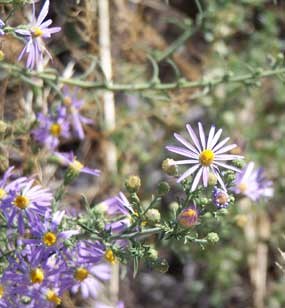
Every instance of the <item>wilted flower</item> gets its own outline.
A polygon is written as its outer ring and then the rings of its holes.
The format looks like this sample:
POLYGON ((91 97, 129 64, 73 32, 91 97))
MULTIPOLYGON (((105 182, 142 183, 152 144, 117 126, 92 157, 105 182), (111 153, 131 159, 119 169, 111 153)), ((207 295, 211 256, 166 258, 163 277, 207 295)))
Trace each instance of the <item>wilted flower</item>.
POLYGON ((219 188, 215 187, 214 186, 213 194, 212 196, 214 205, 219 209, 223 208, 227 208, 229 204, 229 197, 226 191, 223 190, 219 188))
POLYGON ((195 206, 190 206, 180 211, 182 212, 178 215, 177 220, 180 225, 186 228, 189 228, 193 226, 197 223, 198 219, 198 212, 195 206))
POLYGON ((76 88, 73 93, 72 93, 68 87, 64 87, 63 92, 64 97, 63 101, 64 105, 67 110, 67 117, 70 122, 72 125, 74 132, 77 136, 78 138, 82 140, 85 136, 83 128, 84 123, 85 124, 93 124, 93 120, 86 117, 80 114, 80 110, 84 103, 84 100, 82 100, 78 99, 78 92, 76 88))
POLYGON ((53 27, 49 28, 52 22, 51 18, 45 21, 44 20, 48 13, 50 1, 46 0, 40 12, 38 17, 36 19, 35 12, 35 6, 33 2, 33 7, 32 20, 28 30, 24 29, 18 29, 14 32, 19 35, 24 37, 26 44, 19 57, 20 61, 26 52, 28 54, 27 58, 26 67, 32 69, 39 66, 39 65, 43 60, 43 54, 46 53, 51 60, 52 58, 45 46, 43 39, 50 38, 52 33, 53 34, 58 32, 62 29, 59 27, 53 27))
POLYGON ((272 182, 268 181, 265 177, 263 168, 254 169, 254 162, 250 162, 242 169, 241 173, 237 174, 234 184, 233 191, 238 194, 242 194, 254 201, 256 201, 262 197, 272 197, 273 193, 272 182))
POLYGON ((207 187, 210 173, 211 172, 216 176, 218 181, 224 190, 226 190, 225 185, 220 175, 220 167, 238 172, 241 171, 235 167, 229 165, 223 162, 243 158, 242 156, 229 154, 224 154, 237 146, 235 144, 225 145, 229 140, 231 138, 226 138, 219 142, 218 142, 222 133, 222 129, 219 129, 216 133, 213 125, 209 132, 208 138, 206 139, 203 127, 201 123, 198 123, 199 131, 199 139, 190 125, 188 123, 186 127, 191 138, 192 144, 175 132, 174 136, 178 141, 184 145, 184 147, 170 146, 165 147, 170 151, 189 158, 191 159, 175 161, 174 164, 179 165, 189 164, 194 165, 181 175, 177 181, 178 183, 196 172, 192 185, 191 191, 194 191, 197 187, 201 178, 204 186, 207 187))

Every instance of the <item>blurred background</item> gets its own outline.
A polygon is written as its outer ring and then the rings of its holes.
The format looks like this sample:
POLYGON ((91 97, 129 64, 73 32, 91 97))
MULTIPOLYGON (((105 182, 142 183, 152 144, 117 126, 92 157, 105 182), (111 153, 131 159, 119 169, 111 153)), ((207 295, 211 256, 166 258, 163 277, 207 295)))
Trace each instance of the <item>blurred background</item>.
MULTIPOLYGON (((195 125, 200 120, 208 129, 212 123, 219 127, 239 145, 238 151, 244 155, 247 161, 254 160, 256 164, 264 167, 267 175, 274 183, 275 197, 268 202, 255 204, 246 199, 239 199, 226 216, 214 225, 204 226, 220 235, 220 242, 205 249, 195 245, 168 242, 162 243, 158 252, 169 261, 168 273, 159 273, 142 266, 136 278, 132 279, 132 273, 126 273, 120 283, 119 295, 129 308, 216 307, 268 307, 277 308, 285 307, 284 276, 281 268, 283 262, 279 249, 285 250, 284 228, 285 224, 284 198, 285 180, 285 94, 284 81, 277 78, 270 78, 252 83, 225 83, 209 89, 182 89, 170 91, 160 91, 148 90, 139 92, 115 91, 113 99, 115 106, 115 117, 111 122, 106 121, 106 98, 100 89, 79 90, 81 97, 85 99, 84 113, 95 120, 95 125, 86 129, 86 138, 81 142, 70 140, 61 146, 61 151, 74 150, 80 158, 102 170, 102 177, 95 184, 92 177, 83 177, 77 181, 68 196, 72 208, 80 208, 80 194, 84 192, 96 203, 122 189, 125 178, 133 174, 140 175, 143 184, 139 197, 149 201, 158 182, 165 179, 171 182, 174 188, 163 200, 161 212, 165 211, 180 192, 173 179, 166 177, 161 170, 161 163, 167 156, 165 145, 173 143, 173 132, 183 132, 187 123, 195 125)), ((145 82, 151 78, 153 68, 149 60, 149 55, 158 60, 159 77, 162 82, 175 81, 178 74, 190 80, 204 79, 222 76, 226 73, 245 74, 260 67, 269 69, 272 61, 285 52, 285 1, 261 0, 202 0, 198 2, 193 0, 109 0, 110 34, 104 32, 100 26, 100 0, 53 0, 50 16, 56 25, 60 25, 63 29, 50 44, 54 59, 52 65, 62 72, 74 61, 74 75, 86 73, 87 80, 102 80, 106 68, 102 67, 100 49, 105 35, 109 35, 111 57, 112 79, 121 84, 145 82), (169 54, 162 53, 183 37, 169 54)), ((39 111, 42 107, 37 101, 47 95, 7 76, 2 76, 0 87, 1 114, 3 119, 14 121, 15 125, 23 125, 23 115, 28 114, 27 103, 32 97, 39 111)), ((24 170, 36 170, 42 153, 35 153, 28 138, 20 138, 8 146, 1 144, 1 165, 5 167, 5 155, 9 152, 10 163, 21 165, 25 161, 24 170)), ((1 38, 1 47, 8 56, 8 61, 15 62, 21 44, 12 38, 1 38)), ((23 20, 23 11, 16 11, 11 20, 23 20)), ((56 171, 50 166, 46 166, 43 174, 52 174, 56 171)), ((2 14, 9 12, 9 5, 0 5, 2 14)), ((155 237, 149 243, 157 242, 155 237)))

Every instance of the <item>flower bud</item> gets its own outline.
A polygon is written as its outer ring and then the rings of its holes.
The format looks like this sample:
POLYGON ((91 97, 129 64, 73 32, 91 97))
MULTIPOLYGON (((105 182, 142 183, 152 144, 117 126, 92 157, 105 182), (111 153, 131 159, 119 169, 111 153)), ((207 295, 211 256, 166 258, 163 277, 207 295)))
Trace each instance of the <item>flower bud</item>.
POLYGON ((170 186, 167 182, 163 181, 164 182, 159 183, 158 188, 158 194, 162 196, 166 194, 170 191, 170 186))
POLYGON ((197 210, 194 206, 190 206, 182 210, 182 211, 177 218, 178 223, 183 227, 188 228, 189 228, 196 224, 198 220, 198 214, 197 210))
POLYGON ((171 202, 169 205, 170 210, 176 212, 179 208, 179 204, 176 202, 171 202))
POLYGON ((219 237, 217 233, 213 232, 209 233, 207 236, 207 240, 211 243, 215 243, 219 241, 219 237))
POLYGON ((166 158, 168 159, 165 159, 162 163, 162 170, 167 174, 171 176, 174 176, 178 174, 178 169, 176 165, 175 166, 175 161, 172 159, 166 158))
POLYGON ((232 165, 238 168, 242 169, 245 165, 245 164, 244 160, 238 159, 232 161, 232 165))
POLYGON ((156 261, 158 257, 158 252, 155 248, 151 247, 150 247, 147 253, 147 257, 152 261, 156 261))
POLYGON ((214 173, 210 172, 208 178, 208 184, 211 186, 215 186, 217 183, 217 178, 214 173))
POLYGON ((229 204, 229 197, 226 191, 223 190, 216 187, 215 186, 213 192, 212 197, 214 205, 219 209, 226 208, 227 208, 229 204))
POLYGON ((125 185, 127 189, 130 193, 137 192, 139 191, 141 184, 141 179, 137 176, 131 176, 125 181, 125 185))
POLYGON ((160 212, 156 209, 151 209, 147 211, 145 215, 146 217, 147 222, 150 224, 154 224, 159 223, 159 222, 161 218, 160 212))

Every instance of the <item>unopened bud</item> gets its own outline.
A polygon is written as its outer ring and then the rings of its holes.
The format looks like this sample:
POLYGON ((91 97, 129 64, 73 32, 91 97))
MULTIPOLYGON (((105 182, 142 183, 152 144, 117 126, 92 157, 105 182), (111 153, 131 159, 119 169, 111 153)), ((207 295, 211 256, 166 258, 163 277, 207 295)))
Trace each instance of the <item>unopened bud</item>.
POLYGON ((150 247, 147 253, 148 258, 153 261, 157 260, 158 256, 158 252, 155 248, 151 247, 150 247))
POLYGON ((197 223, 198 219, 198 214, 197 209, 193 206, 189 206, 191 207, 186 208, 183 210, 182 211, 177 218, 178 223, 182 226, 186 228, 189 228, 193 226, 197 223))
POLYGON ((167 182, 163 181, 164 182, 159 183, 158 188, 158 194, 162 196, 166 194, 170 191, 170 186, 167 182))
POLYGON ((211 186, 215 186, 217 183, 217 178, 214 173, 210 172, 208 178, 208 184, 211 186))
POLYGON ((172 159, 166 158, 168 159, 165 159, 162 163, 162 170, 167 174, 171 176, 173 176, 177 175, 178 171, 176 164, 175 166, 175 161, 172 159))
POLYGON ((245 165, 245 164, 244 160, 240 159, 236 159, 238 160, 234 160, 232 161, 232 165, 233 165, 238 168, 242 169, 245 165))
POLYGON ((169 205, 170 210, 174 211, 175 213, 179 208, 179 204, 176 202, 171 202, 169 205))
POLYGON ((141 179, 137 176, 131 176, 126 180, 125 185, 127 189, 130 193, 137 192, 139 191, 141 184, 141 179))
POLYGON ((161 218, 160 212, 156 209, 151 209, 147 211, 145 215, 148 223, 150 224, 154 224, 159 223, 159 222, 161 218))
POLYGON ((217 233, 213 232, 209 233, 207 236, 207 240, 211 243, 215 243, 219 241, 219 237, 217 233))

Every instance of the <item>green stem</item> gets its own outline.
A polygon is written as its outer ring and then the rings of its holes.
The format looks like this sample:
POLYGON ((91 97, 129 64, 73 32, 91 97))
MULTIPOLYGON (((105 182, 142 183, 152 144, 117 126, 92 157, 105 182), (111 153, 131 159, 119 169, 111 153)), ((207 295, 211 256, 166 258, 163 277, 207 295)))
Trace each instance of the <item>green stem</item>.
POLYGON ((257 70, 254 72, 238 75, 229 76, 228 74, 220 77, 216 77, 210 80, 201 79, 195 81, 191 81, 181 78, 174 82, 168 83, 157 83, 147 82, 132 84, 123 84, 108 82, 107 81, 101 82, 87 81, 75 78, 64 78, 52 73, 29 71, 16 65, 2 62, 0 64, 0 68, 4 68, 12 75, 17 76, 20 74, 30 78, 40 78, 46 81, 51 81, 69 85, 76 86, 87 89, 95 89, 108 90, 113 92, 130 91, 159 90, 165 90, 163 91, 187 88, 213 88, 220 84, 229 83, 245 83, 247 82, 279 75, 285 74, 285 68, 283 67, 274 69, 262 70, 257 70))

